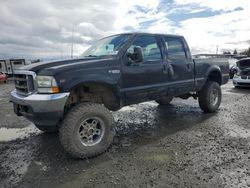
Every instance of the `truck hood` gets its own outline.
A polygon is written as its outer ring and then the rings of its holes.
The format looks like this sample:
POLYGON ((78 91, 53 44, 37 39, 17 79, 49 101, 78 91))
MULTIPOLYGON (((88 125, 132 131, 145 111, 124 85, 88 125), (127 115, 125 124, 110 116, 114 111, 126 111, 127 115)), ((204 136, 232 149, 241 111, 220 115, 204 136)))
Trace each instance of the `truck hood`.
POLYGON ((247 59, 243 59, 237 62, 237 66, 241 69, 250 68, 250 58, 245 58, 247 59))
POLYGON ((237 66, 239 67, 241 75, 248 75, 249 77, 250 73, 250 58, 245 58, 247 59, 243 59, 237 62, 237 66))
POLYGON ((114 60, 113 56, 112 58, 103 58, 89 57, 85 57, 87 58, 75 59, 66 59, 62 60, 50 61, 36 63, 21 67, 22 68, 16 69, 19 70, 26 70, 36 72, 36 73, 41 72, 48 72, 49 76, 50 75, 59 71, 67 69, 70 69, 74 67, 81 68, 94 68, 101 67, 103 63, 101 62, 105 61, 112 62, 112 60, 114 60))

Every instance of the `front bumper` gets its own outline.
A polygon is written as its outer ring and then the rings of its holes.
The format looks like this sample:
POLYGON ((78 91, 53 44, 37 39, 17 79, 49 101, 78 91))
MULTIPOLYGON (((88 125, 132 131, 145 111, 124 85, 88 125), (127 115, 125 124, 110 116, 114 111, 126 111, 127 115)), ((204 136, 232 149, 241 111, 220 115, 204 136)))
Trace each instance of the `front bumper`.
POLYGON ((61 118, 63 117, 65 104, 68 98, 69 94, 69 93, 47 94, 32 94, 28 96, 24 96, 17 94, 16 90, 12 91, 10 96, 10 100, 14 105, 14 110, 17 115, 26 117, 27 119, 31 121, 35 124, 41 126, 53 126, 57 125, 61 118))
POLYGON ((243 87, 250 87, 250 76, 249 76, 245 79, 243 79, 239 76, 235 77, 237 76, 234 76, 233 81, 234 86, 243 87))

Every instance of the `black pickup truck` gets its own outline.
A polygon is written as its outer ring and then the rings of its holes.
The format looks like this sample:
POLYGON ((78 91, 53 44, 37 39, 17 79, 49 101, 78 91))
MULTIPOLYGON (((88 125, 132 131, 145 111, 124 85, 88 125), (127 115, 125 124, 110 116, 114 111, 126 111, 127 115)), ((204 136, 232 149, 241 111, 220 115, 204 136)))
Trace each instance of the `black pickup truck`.
POLYGON ((23 116, 31 121, 41 130, 45 132, 59 131, 59 138, 66 151, 75 157, 82 158, 95 156, 105 151, 111 144, 115 133, 114 128, 114 120, 110 110, 115 111, 125 106, 146 101, 154 100, 161 105, 168 105, 175 96, 184 99, 191 97, 198 99, 201 109, 205 112, 215 112, 220 106, 222 94, 220 86, 228 82, 229 76, 229 63, 224 59, 193 59, 184 37, 175 35, 140 33, 126 33, 107 37, 98 41, 83 54, 83 58, 52 61, 28 65, 15 71, 15 90, 11 92, 10 100, 14 105, 14 111, 19 116, 23 116))

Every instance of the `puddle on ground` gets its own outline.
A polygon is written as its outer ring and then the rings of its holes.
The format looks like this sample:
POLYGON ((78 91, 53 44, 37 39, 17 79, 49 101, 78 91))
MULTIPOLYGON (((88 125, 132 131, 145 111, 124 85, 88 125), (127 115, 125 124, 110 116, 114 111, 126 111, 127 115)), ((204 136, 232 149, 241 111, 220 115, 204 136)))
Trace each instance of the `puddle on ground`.
MULTIPOLYGON (((11 184, 15 184, 19 182, 27 171, 29 166, 32 161, 34 157, 34 153, 36 153, 37 148, 33 148, 33 146, 29 144, 24 144, 21 148, 19 144, 12 144, 13 148, 6 150, 1 154, 5 158, 9 160, 3 160, 0 166, 2 170, 7 172, 11 172, 7 178, 3 179, 2 186, 4 187, 8 187, 7 185, 11 183, 11 184), (9 162, 12 161, 11 163, 9 162)), ((27 127, 23 128, 0 128, 0 142, 6 142, 18 139, 23 139, 28 137, 32 135, 37 135, 41 133, 42 132, 33 125, 32 124, 27 127)))
POLYGON ((136 110, 136 108, 132 106, 128 106, 124 107, 119 110, 120 112, 127 111, 136 110))
POLYGON ((32 134, 37 134, 41 133, 34 125, 30 125, 30 126, 23 128, 0 128, 0 142, 5 142, 14 140, 19 139, 23 139, 31 135, 32 134))
MULTIPOLYGON (((123 112, 126 111, 124 112, 129 111, 137 111, 138 109, 138 105, 130 105, 132 106, 126 106, 120 109, 119 112, 123 112)), ((143 106, 147 105, 148 106, 154 107, 159 105, 158 104, 152 101, 147 102, 141 103, 139 105, 143 106)))
POLYGON ((22 145, 24 146, 18 148, 15 146, 11 149, 7 150, 3 153, 3 157, 7 159, 8 160, 4 160, 1 164, 2 172, 4 172, 9 175, 8 176, 2 180, 1 185, 3 187, 9 187, 9 185, 14 185, 18 183, 23 177, 26 173, 28 169, 29 166, 33 160, 34 156, 37 152, 38 148, 35 148, 31 145, 22 145))

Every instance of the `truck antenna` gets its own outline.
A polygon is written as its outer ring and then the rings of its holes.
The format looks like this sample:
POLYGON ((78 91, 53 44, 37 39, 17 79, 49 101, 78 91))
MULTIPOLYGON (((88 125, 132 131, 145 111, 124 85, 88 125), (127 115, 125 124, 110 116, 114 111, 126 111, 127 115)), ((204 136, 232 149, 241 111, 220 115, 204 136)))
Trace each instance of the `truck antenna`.
POLYGON ((73 56, 74 44, 73 40, 74 38, 74 27, 73 25, 72 32, 72 36, 71 41, 72 39, 71 44, 71 57, 73 60, 73 56))

